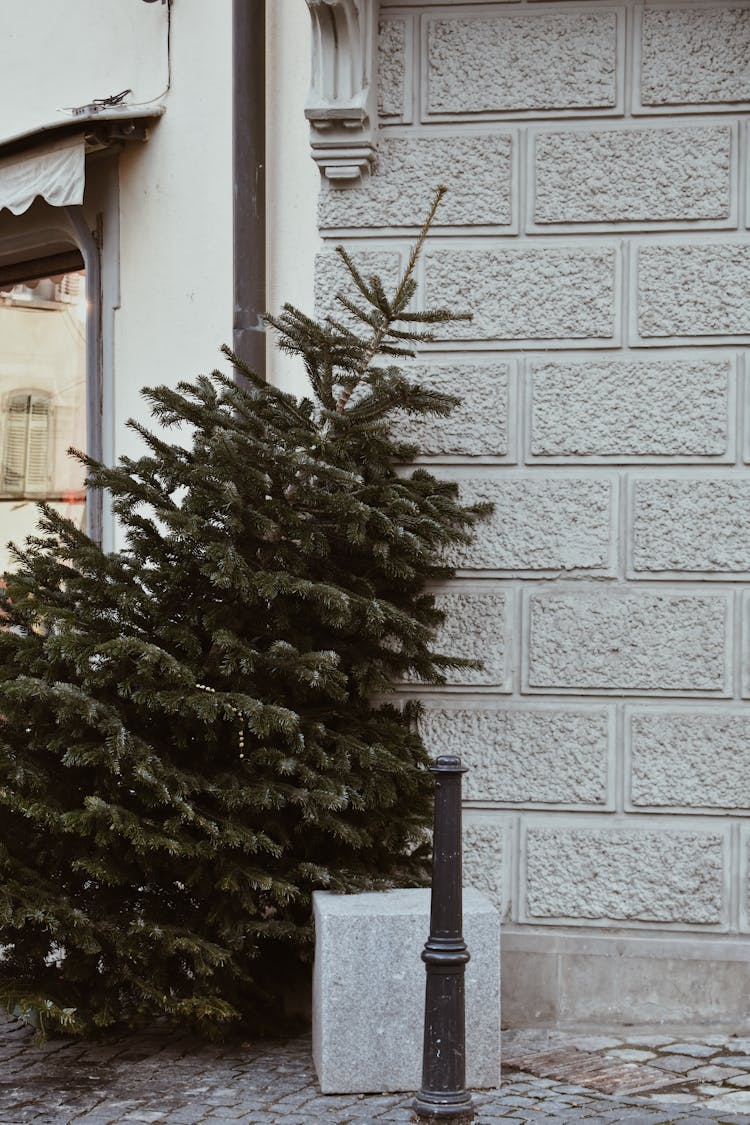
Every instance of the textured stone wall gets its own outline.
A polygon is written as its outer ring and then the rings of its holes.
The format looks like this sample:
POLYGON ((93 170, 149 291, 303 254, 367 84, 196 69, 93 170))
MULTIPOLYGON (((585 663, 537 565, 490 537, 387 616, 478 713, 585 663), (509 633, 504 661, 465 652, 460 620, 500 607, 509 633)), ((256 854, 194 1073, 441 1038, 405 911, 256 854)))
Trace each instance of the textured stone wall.
POLYGON ((446 328, 413 365, 416 377, 465 399, 452 418, 400 424, 436 471, 459 481, 465 499, 491 499, 496 509, 470 546, 453 553, 460 577, 438 595, 449 615, 439 643, 458 654, 485 660, 482 671, 456 671, 446 686, 403 685, 424 700, 423 734, 432 753, 460 752, 470 769, 466 782, 466 877, 503 905, 507 930, 519 937, 611 930, 626 937, 710 935, 712 951, 750 930, 750 698, 750 429, 745 349, 750 340, 750 200, 746 169, 750 144, 750 0, 662 0, 609 2, 522 0, 462 3, 382 0, 379 64, 381 126, 377 169, 365 183, 343 191, 322 185, 319 225, 326 243, 317 277, 322 308, 341 277, 329 248, 341 240, 359 261, 392 277, 439 181, 451 189, 420 269, 420 301, 473 310, 473 321, 446 328))

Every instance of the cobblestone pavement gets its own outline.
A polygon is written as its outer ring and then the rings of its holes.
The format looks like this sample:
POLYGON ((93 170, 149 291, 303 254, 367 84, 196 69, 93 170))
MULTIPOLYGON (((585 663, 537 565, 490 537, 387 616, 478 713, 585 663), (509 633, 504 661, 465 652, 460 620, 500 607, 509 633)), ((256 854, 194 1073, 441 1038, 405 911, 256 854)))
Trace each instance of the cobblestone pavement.
MULTIPOLYGON (((113 1038, 93 1045, 58 1039, 36 1047, 30 1028, 0 1016, 0 1125, 155 1125, 381 1125, 411 1122, 410 1094, 322 1096, 318 1090, 310 1057, 309 1037, 286 1042, 256 1040, 209 1045, 189 1037, 159 1033, 113 1038)), ((529 1122, 597 1122, 627 1125, 714 1122, 750 1124, 750 1039, 710 1034, 643 1034, 584 1036, 561 1032, 513 1031, 504 1033, 503 1083, 499 1090, 476 1093, 476 1125, 510 1125, 529 1122)))

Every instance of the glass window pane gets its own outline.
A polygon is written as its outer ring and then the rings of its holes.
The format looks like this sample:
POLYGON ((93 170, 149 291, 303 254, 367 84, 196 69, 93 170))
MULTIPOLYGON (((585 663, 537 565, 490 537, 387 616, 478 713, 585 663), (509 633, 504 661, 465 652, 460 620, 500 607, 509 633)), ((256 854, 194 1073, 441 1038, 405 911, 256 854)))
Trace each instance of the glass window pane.
POLYGON ((86 431, 86 358, 85 351, 86 293, 84 271, 80 270, 0 287, 0 572, 10 564, 5 545, 10 538, 19 544, 36 527, 36 500, 45 499, 74 520, 80 527, 85 527, 85 471, 67 452, 69 446, 85 451, 86 431))

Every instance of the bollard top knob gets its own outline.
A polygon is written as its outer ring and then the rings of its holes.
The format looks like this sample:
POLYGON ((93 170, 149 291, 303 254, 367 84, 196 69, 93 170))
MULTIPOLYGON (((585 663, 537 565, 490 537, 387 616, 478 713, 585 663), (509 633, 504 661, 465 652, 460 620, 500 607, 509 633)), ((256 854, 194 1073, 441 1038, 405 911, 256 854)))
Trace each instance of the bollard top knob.
POLYGON ((438 757, 430 768, 431 772, 442 773, 461 773, 468 772, 468 767, 464 767, 459 756, 455 755, 442 755, 438 757))

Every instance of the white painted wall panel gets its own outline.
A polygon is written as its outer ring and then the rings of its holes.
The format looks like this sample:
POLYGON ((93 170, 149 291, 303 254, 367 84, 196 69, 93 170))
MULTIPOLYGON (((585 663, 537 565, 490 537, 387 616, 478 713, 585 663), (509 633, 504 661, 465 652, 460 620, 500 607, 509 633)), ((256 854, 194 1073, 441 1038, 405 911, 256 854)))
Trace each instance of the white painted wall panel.
MULTIPOLYGON (((65 0, 64 4, 54 0, 5 0, 2 7, 2 33, 0 37, 0 66, 5 94, 0 104, 0 143, 43 129, 76 122, 72 109, 130 90, 123 101, 142 109, 144 104, 164 102, 169 81, 167 48, 169 13, 167 5, 119 0, 65 0)), ((178 4, 175 9, 189 16, 191 4, 178 4)), ((221 25, 221 10, 229 4, 215 5, 221 25)))
POLYGON ((233 278, 232 209, 232 91, 231 4, 222 2, 209 8, 198 0, 182 0, 173 7, 171 38, 171 86, 163 119, 154 127, 147 144, 127 146, 120 158, 120 271, 121 301, 115 324, 115 454, 131 453, 139 446, 137 437, 124 427, 127 417, 147 418, 148 412, 139 393, 142 386, 162 382, 171 384, 221 365, 220 346, 232 341, 233 278))

